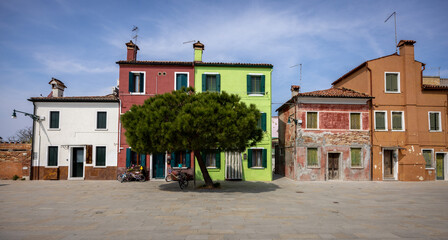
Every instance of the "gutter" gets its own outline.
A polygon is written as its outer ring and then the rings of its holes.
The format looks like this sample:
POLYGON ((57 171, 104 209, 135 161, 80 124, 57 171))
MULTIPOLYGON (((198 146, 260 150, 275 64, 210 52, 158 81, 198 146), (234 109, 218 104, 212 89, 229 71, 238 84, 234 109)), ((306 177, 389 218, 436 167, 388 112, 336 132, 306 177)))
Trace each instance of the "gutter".
MULTIPOLYGON (((371 134, 370 141, 371 145, 370 154, 370 181, 373 181, 373 152, 374 126, 374 117, 373 113, 374 113, 373 109, 374 107, 373 102, 373 98, 371 98, 370 101, 370 116, 371 134)), ((370 86, 370 95, 371 97, 373 92, 372 85, 372 71, 369 67, 367 63, 366 66, 366 67, 370 74, 370 82, 369 80, 370 86)))

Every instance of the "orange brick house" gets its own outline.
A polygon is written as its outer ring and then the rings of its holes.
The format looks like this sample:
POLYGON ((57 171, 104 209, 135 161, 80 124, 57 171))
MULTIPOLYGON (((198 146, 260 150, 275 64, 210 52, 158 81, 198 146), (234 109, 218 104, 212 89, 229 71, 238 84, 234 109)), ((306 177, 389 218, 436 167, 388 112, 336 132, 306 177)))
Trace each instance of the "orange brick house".
POLYGON ((372 106, 370 110, 371 138, 372 155, 371 159, 372 175, 372 180, 377 181, 385 180, 416 181, 441 180, 446 179, 447 152, 447 116, 448 86, 432 86, 423 82, 423 72, 425 68, 425 64, 414 59, 414 47, 415 41, 409 40, 401 40, 398 44, 399 52, 364 62, 332 83, 334 87, 345 87, 372 96, 372 106))

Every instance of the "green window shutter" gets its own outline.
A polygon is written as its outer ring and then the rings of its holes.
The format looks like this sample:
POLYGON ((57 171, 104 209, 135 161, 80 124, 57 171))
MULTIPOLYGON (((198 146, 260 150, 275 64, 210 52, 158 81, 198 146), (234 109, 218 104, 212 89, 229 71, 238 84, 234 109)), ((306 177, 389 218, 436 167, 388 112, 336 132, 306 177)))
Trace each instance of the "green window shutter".
POLYGON ((221 88, 220 82, 222 81, 220 81, 221 77, 220 79, 220 74, 217 74, 216 77, 216 91, 219 92, 220 92, 221 88))
POLYGON ((436 130, 435 127, 435 114, 433 113, 429 113, 430 119, 430 130, 436 130))
POLYGON ((428 150, 423 150, 423 156, 426 162, 426 168, 432 167, 432 151, 428 150))
POLYGON ((247 157, 248 163, 248 168, 251 168, 252 166, 252 149, 248 149, 248 159, 247 157))
POLYGON ((146 154, 141 154, 141 159, 140 163, 141 161, 140 165, 144 167, 145 169, 146 165, 146 154))
POLYGON ((59 112, 57 111, 54 111, 50 112, 50 128, 59 128, 59 112))
POLYGON ((96 147, 96 166, 105 166, 106 154, 106 147, 96 147))
POLYGON ((97 129, 105 129, 106 127, 107 112, 97 112, 97 129))
POLYGON ((360 124, 360 113, 350 113, 350 129, 361 129, 360 124))
POLYGON ((359 148, 352 148, 351 151, 351 166, 354 167, 360 167, 361 165, 361 149, 359 148))
POLYGON ((251 94, 252 92, 252 91, 251 76, 249 75, 247 75, 247 94, 251 94))
POLYGON ((215 155, 216 163, 216 165, 215 163, 217 169, 221 168, 221 152, 217 151, 216 152, 216 157, 215 155))
POLYGON ((317 112, 307 112, 307 128, 317 128, 317 112))
POLYGON ((397 74, 392 74, 391 81, 391 85, 392 91, 397 92, 398 90, 398 78, 397 74))
POLYGON ((131 148, 127 148, 126 151, 126 168, 129 168, 130 167, 131 159, 131 148))
POLYGON ((48 160, 47 165, 50 166, 57 166, 58 159, 58 147, 53 146, 49 146, 48 149, 48 160))
POLYGON ((266 131, 267 128, 266 113, 261 113, 261 127, 263 131, 266 131))
POLYGON ((180 90, 181 88, 181 76, 182 75, 178 74, 176 76, 176 89, 174 90, 180 90))
POLYGON ((393 125, 392 129, 395 130, 402 130, 402 113, 400 112, 392 112, 392 121, 393 125))
POLYGON ((310 166, 318 166, 318 159, 317 152, 317 148, 308 148, 307 151, 307 165, 310 166))
POLYGON ((392 91, 392 79, 390 74, 386 74, 386 91, 392 91))
POLYGON ((267 168, 267 149, 262 149, 262 166, 265 168, 267 168))
POLYGON ((134 74, 131 72, 129 72, 129 92, 135 92, 135 87, 134 78, 134 74))
POLYGON ((140 80, 139 84, 140 92, 145 93, 144 84, 144 80, 145 82, 144 77, 144 73, 140 73, 140 80))
POLYGON ((206 80, 207 75, 206 74, 202 74, 202 92, 208 91, 207 90, 206 82, 207 78, 206 80))
POLYGON ((265 95, 265 75, 262 75, 261 78, 261 94, 265 95))
POLYGON ((171 168, 177 167, 176 162, 177 162, 176 160, 176 156, 175 152, 172 152, 171 155, 171 160, 170 162, 171 168))
POLYGON ((375 129, 380 130, 384 130, 386 129, 385 124, 385 113, 383 112, 376 112, 375 115, 375 121, 376 125, 375 129))
POLYGON ((189 168, 191 167, 191 152, 187 150, 186 153, 186 167, 189 168))
POLYGON ((181 85, 182 83, 181 88, 183 87, 187 88, 188 84, 188 79, 187 74, 181 74, 182 79, 181 83, 181 85))

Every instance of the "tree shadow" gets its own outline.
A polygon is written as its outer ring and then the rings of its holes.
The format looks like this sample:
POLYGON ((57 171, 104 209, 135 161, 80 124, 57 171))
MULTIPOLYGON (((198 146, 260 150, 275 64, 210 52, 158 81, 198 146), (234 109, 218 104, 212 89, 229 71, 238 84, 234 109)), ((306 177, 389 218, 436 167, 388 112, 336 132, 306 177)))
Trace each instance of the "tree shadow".
POLYGON ((159 186, 159 190, 163 191, 176 192, 189 192, 220 193, 253 193, 270 192, 275 191, 281 188, 278 185, 271 182, 259 182, 237 181, 215 181, 220 183, 220 187, 211 189, 202 188, 200 187, 204 185, 204 181, 196 181, 196 187, 194 187, 193 181, 189 181, 188 187, 182 190, 180 188, 178 182, 174 182, 163 184, 159 186))
POLYGON ((0 184, 0 186, 6 186, 10 184, 8 184, 0 184))

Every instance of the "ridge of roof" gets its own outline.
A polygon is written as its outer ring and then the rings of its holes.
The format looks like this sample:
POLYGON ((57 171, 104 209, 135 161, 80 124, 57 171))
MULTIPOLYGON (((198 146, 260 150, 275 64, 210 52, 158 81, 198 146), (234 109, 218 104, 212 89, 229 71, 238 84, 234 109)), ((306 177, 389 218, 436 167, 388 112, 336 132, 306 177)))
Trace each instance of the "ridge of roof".
POLYGON ((32 97, 28 99, 28 101, 35 102, 118 102, 119 98, 111 94, 104 96, 84 96, 64 97, 32 97))
POLYGON ((126 64, 147 65, 189 65, 193 66, 193 64, 199 66, 242 66, 263 67, 267 67, 272 68, 273 66, 272 64, 262 63, 235 63, 213 62, 195 62, 173 61, 144 61, 140 60, 136 61, 132 60, 121 60, 116 62, 116 64, 126 64))
POLYGON ((448 86, 438 85, 422 84, 422 89, 425 90, 448 90, 448 86))

